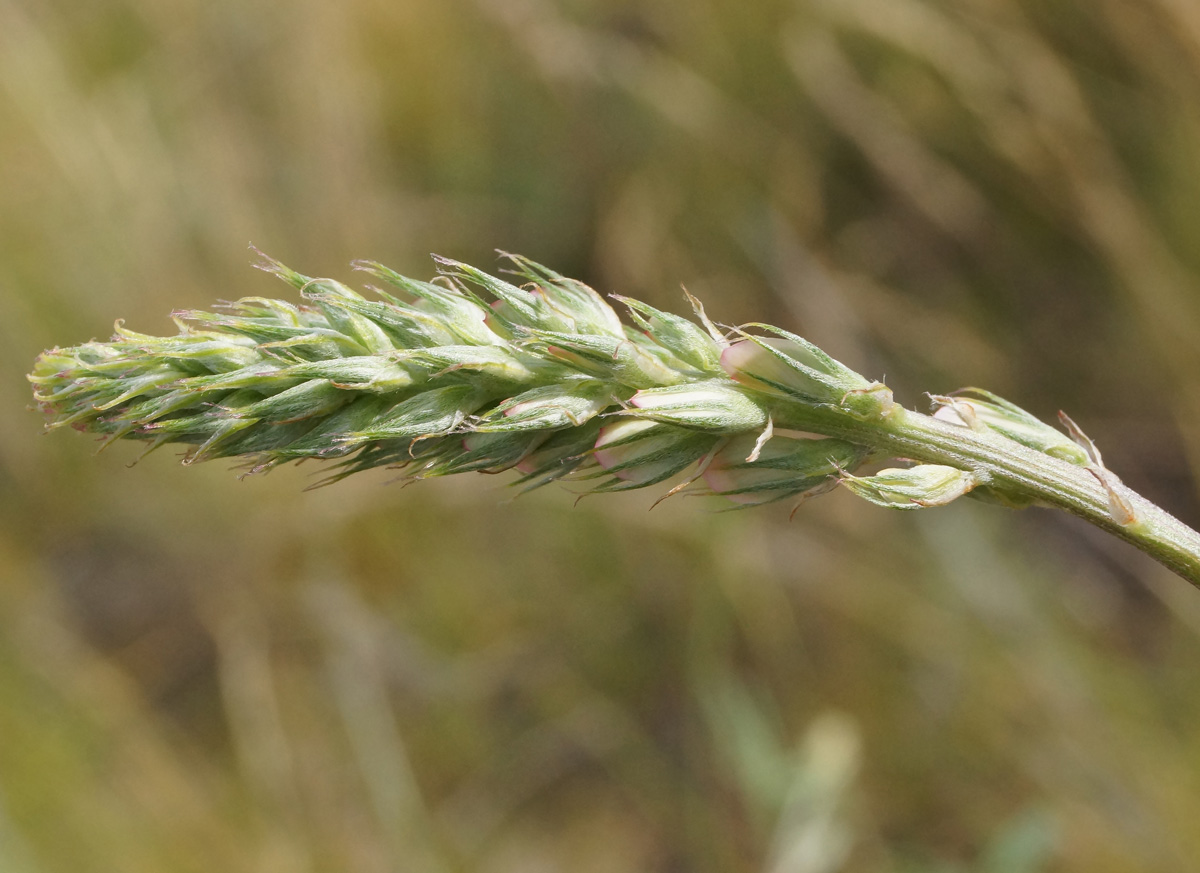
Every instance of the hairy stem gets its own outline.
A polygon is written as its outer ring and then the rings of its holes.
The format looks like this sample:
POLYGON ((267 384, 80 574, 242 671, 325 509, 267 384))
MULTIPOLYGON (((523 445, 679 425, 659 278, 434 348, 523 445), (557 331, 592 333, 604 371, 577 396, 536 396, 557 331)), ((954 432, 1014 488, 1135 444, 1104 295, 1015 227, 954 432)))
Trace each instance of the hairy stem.
POLYGON ((1036 451, 993 433, 956 426, 908 409, 895 406, 886 417, 869 423, 832 408, 814 409, 783 402, 772 410, 780 425, 818 432, 871 446, 885 454, 921 462, 945 465, 972 472, 983 483, 1012 497, 1026 497, 1030 502, 1061 508, 1131 543, 1192 584, 1200 588, 1200 533, 1108 474, 1108 485, 1132 512, 1134 519, 1124 524, 1114 517, 1111 493, 1091 470, 1036 451))

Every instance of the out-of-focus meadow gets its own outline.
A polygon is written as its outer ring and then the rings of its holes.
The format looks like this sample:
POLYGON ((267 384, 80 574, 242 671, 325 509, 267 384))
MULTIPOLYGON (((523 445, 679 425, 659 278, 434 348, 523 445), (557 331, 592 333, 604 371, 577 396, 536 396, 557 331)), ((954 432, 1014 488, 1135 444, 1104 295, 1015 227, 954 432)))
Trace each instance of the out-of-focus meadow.
POLYGON ((596 286, 682 311, 682 283, 723 323, 764 320, 798 331, 922 409, 925 392, 984 385, 1049 418, 1066 407, 1129 484, 1196 524, 1200 508, 1200 6, 1188 0, 398 0, 102 0, 0 0, 0 870, 21 873, 276 871, 893 871, 897 873, 1190 870, 1200 854, 1200 595, 1137 553, 1057 514, 959 504, 929 513, 887 513, 838 493, 802 505, 737 512, 639 493, 585 499, 553 487, 512 502, 501 478, 477 476, 398 487, 383 470, 310 492, 311 465, 239 481, 223 463, 181 468, 166 449, 129 468, 139 447, 117 445, 95 458, 91 440, 68 432, 42 436, 23 376, 42 347, 106 337, 116 316, 140 332, 171 332, 170 310, 291 289, 249 268, 248 241, 306 273, 350 279, 349 260, 367 256, 423 278, 429 250, 493 267, 495 248, 521 252, 596 286))

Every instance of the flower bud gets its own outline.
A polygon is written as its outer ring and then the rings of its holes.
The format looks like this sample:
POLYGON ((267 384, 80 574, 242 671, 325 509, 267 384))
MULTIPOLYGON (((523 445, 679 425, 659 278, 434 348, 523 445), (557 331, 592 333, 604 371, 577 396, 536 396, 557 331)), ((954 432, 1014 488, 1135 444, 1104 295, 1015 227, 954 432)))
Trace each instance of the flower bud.
POLYGON ((522 432, 490 433, 472 432, 461 436, 453 435, 445 439, 460 439, 461 451, 454 453, 443 452, 420 476, 425 477, 475 471, 492 472, 497 473, 516 466, 542 442, 546 440, 548 433, 526 431, 522 432))
POLYGON ((458 427, 485 400, 477 388, 465 385, 454 385, 446 387, 430 389, 393 405, 353 431, 336 438, 338 444, 356 444, 380 439, 411 438, 447 433, 458 427))
POLYGON ((327 416, 338 409, 355 396, 323 379, 313 379, 239 408, 229 410, 221 409, 217 412, 218 417, 252 418, 280 424, 301 421, 320 416, 327 416))
POLYGON ((978 482, 970 472, 947 466, 928 464, 920 464, 909 468, 893 468, 885 469, 872 476, 860 478, 847 473, 842 476, 841 483, 857 495, 879 506, 897 509, 913 509, 943 505, 971 491, 978 482))
POLYGON ((564 276, 523 256, 507 253, 502 253, 515 267, 513 272, 533 283, 536 290, 555 312, 570 319, 575 332, 605 334, 619 338, 625 337, 624 327, 615 311, 595 290, 582 282, 564 276))
POLYGON ((153 337, 127 330, 119 320, 114 327, 114 344, 119 355, 102 364, 106 370, 121 366, 122 361, 132 361, 142 357, 152 357, 161 363, 170 362, 182 368, 208 372, 227 372, 253 363, 259 359, 254 340, 240 336, 222 335, 216 332, 196 331, 171 337, 153 337))
POLYGON ((485 415, 473 426, 473 430, 483 433, 507 432, 538 429, 548 430, 579 426, 616 402, 613 386, 595 380, 585 379, 534 388, 502 403, 485 415))
POLYGON ((279 375, 327 379, 340 388, 384 394, 398 391, 413 386, 415 379, 410 372, 391 358, 380 356, 357 356, 349 358, 343 358, 297 364, 282 371, 279 375))
POLYGON ((993 431, 1027 447, 1081 466, 1088 466, 1090 461, 1087 451, 1066 435, 1014 404, 988 391, 966 387, 952 396, 932 395, 931 399, 938 407, 933 418, 982 431, 993 431), (961 394, 974 395, 966 399, 961 394))
POLYGON ((412 295, 418 302, 409 304, 379 289, 375 290, 398 309, 408 313, 411 318, 424 324, 427 331, 441 329, 447 330, 455 337, 446 341, 482 345, 503 345, 504 339, 491 330, 486 323, 488 309, 481 300, 458 289, 407 278, 377 262, 356 260, 352 265, 357 269, 367 272, 412 295))
POLYGON ((776 435, 760 448, 756 459, 751 461, 758 442, 753 435, 747 434, 732 439, 718 451, 705 469, 703 477, 711 492, 743 505, 755 505, 802 495, 826 484, 838 473, 857 468, 869 453, 868 449, 842 440, 796 438, 776 435))
POLYGON ((613 294, 613 298, 625 304, 634 320, 659 344, 666 348, 680 361, 705 373, 719 372, 722 347, 710 336, 693 322, 674 314, 661 311, 637 300, 613 294))
POLYGON ((801 337, 764 325, 755 325, 776 332, 776 337, 761 337, 743 333, 744 339, 731 344, 721 354, 721 366, 732 379, 750 388, 813 401, 841 405, 848 393, 868 391, 876 386, 863 377, 830 357, 817 347, 801 337))
POLYGON ((421 365, 431 371, 431 377, 456 372, 460 372, 478 386, 486 386, 490 389, 520 385, 535 381, 536 377, 526 361, 512 352, 496 346, 447 345, 434 348, 418 350, 406 353, 398 353, 398 358, 401 362, 421 365))
POLYGON ((493 316, 499 315, 505 326, 519 326, 556 331, 573 331, 572 322, 548 303, 543 292, 519 287, 484 272, 470 265, 445 257, 434 255, 441 274, 482 287, 504 304, 503 310, 493 310, 493 316))
POLYGON ((556 432, 521 459, 515 466, 523 475, 515 484, 522 485, 529 490, 566 476, 589 461, 601 428, 598 420, 594 419, 581 427, 568 429, 556 432))
POLYGON ((768 419, 767 411, 742 390, 722 379, 638 391, 630 401, 630 414, 662 422, 724 433, 759 430, 766 426, 768 419))
POLYGON ((573 368, 591 374, 598 378, 615 380, 623 385, 637 389, 676 384, 682 381, 684 377, 630 339, 599 335, 572 334, 540 330, 528 330, 531 344, 544 348, 547 354, 573 368))
POLYGON ((624 419, 602 427, 596 442, 593 457, 597 463, 620 482, 598 487, 597 491, 620 490, 656 484, 680 472, 710 451, 717 441, 717 436, 643 419, 624 419))
POLYGON ((388 302, 369 301, 341 283, 328 279, 315 279, 304 291, 304 296, 324 314, 330 326, 340 334, 356 342, 369 354, 381 354, 413 344, 414 338, 406 331, 387 331, 389 320, 403 322, 403 311, 388 302))

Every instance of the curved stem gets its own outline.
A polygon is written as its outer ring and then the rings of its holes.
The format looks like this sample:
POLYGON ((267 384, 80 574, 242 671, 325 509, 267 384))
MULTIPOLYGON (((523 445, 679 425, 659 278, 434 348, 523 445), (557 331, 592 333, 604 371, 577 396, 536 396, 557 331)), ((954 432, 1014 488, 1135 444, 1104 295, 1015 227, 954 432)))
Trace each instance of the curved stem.
POLYGON ((901 457, 960 468, 972 472, 980 482, 1007 494, 1062 508, 1129 542, 1200 589, 1200 534, 1108 474, 1106 484, 1132 513, 1132 521, 1123 524, 1114 511, 1113 499, 1093 470, 1063 461, 992 433, 950 424, 898 406, 885 417, 868 422, 830 407, 815 408, 781 402, 775 409, 775 421, 781 426, 818 431, 826 435, 844 438, 901 457))

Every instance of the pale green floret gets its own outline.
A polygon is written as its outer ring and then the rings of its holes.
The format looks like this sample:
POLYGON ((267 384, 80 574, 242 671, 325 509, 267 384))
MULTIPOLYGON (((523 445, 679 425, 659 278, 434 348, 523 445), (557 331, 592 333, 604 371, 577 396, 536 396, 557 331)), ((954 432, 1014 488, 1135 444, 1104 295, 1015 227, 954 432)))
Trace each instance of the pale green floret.
POLYGON ((710 452, 718 440, 717 436, 685 428, 642 419, 626 419, 603 427, 597 440, 593 457, 604 471, 615 478, 593 489, 599 491, 622 490, 656 484, 678 474, 710 452))
POLYGON ((811 343, 798 336, 768 325, 752 324, 745 327, 757 327, 776 335, 772 337, 755 336, 739 330, 743 339, 728 346, 722 353, 720 361, 722 367, 731 378, 748 387, 818 403, 841 404, 848 394, 872 389, 874 383, 836 361, 811 343))
POLYGON ((514 266, 513 273, 529 281, 533 288, 542 294, 552 308, 569 319, 576 333, 607 334, 616 337, 625 336, 625 328, 617 314, 598 293, 584 283, 564 276, 523 256, 503 253, 514 266))
MULTIPOLYGON (((461 450, 439 462, 429 463, 424 470, 413 471, 413 475, 420 478, 475 471, 497 473, 518 466, 534 452, 548 437, 545 431, 518 431, 499 433, 474 432, 459 436, 443 437, 446 441, 461 440, 461 450)), ((413 450, 419 454, 423 449, 419 444, 413 450)))
POLYGON ((377 277, 417 298, 410 304, 378 288, 374 289, 390 307, 409 318, 409 326, 422 325, 441 334, 448 333, 454 336, 447 342, 477 345, 502 345, 507 341, 488 326, 486 320, 490 310, 480 299, 455 288, 409 279, 382 265, 371 261, 355 261, 353 267, 377 277))
POLYGON ((684 381, 685 376, 664 363, 659 356, 643 348, 635 340, 604 335, 580 335, 541 330, 527 330, 524 347, 535 350, 574 369, 636 389, 675 384, 684 381))
POLYGON ((860 478, 848 473, 842 474, 841 483, 855 494, 879 506, 897 509, 912 509, 944 505, 971 491, 977 485, 977 479, 970 472, 943 465, 922 464, 907 468, 891 468, 882 470, 872 476, 860 478))
POLYGON ((754 505, 802 496, 833 484, 837 474, 856 469, 867 457, 869 450, 844 440, 796 438, 776 435, 760 448, 757 440, 749 434, 733 438, 718 451, 704 470, 703 477, 711 493, 725 497, 744 505, 754 505))
MULTIPOLYGON (((451 376, 472 381, 475 386, 499 393, 504 393, 539 380, 537 370, 546 368, 544 363, 514 350, 491 346, 442 345, 437 347, 398 353, 398 360, 407 365, 415 365, 427 372, 430 379, 451 376)), ((562 368, 552 368, 553 375, 564 375, 562 368)))
POLYGON ((975 388, 964 388, 948 396, 932 395, 931 399, 938 408, 933 417, 979 430, 991 430, 1028 447, 1060 459, 1085 467, 1091 463, 1086 450, 1061 431, 1041 421, 1023 409, 991 392, 975 388))
POLYGON ((671 352, 678 361, 703 373, 716 374, 721 372, 721 354, 725 344, 719 344, 705 331, 689 320, 673 314, 664 312, 632 298, 611 295, 629 309, 631 317, 649 335, 654 337, 656 341, 671 352))
POLYGON ((724 433, 760 430, 768 424, 768 414, 764 407, 753 399, 743 390, 725 380, 712 380, 638 391, 630 401, 630 414, 694 428, 724 433))
POLYGON ((346 392, 325 379, 314 379, 238 408, 219 408, 218 417, 250 418, 278 423, 294 422, 327 415, 339 409, 347 400, 346 392))
POLYGON ((602 426, 597 418, 579 427, 552 432, 528 454, 515 464, 514 468, 523 475, 515 484, 522 486, 527 490, 564 478, 580 470, 585 470, 595 462, 591 454, 602 426))
MULTIPOLYGON (((511 329, 520 327, 551 331, 575 332, 576 324, 569 306, 564 306, 561 301, 552 301, 543 288, 537 287, 531 290, 513 285, 464 263, 435 255, 435 259, 443 276, 477 285, 493 295, 505 305, 505 309, 493 311, 503 313, 500 320, 511 329)), ((585 313, 580 312, 581 320, 588 323, 585 313)))
POLYGON ((466 419, 486 402, 486 395, 472 385, 451 385, 446 387, 432 388, 402 401, 379 415, 367 426, 339 437, 335 441, 341 444, 355 444, 385 439, 426 437, 450 433, 463 424, 466 419))
POLYGON ((501 403, 471 425, 473 430, 480 433, 559 429, 579 426, 614 404, 619 390, 601 381, 590 379, 573 379, 559 384, 534 388, 501 403))

